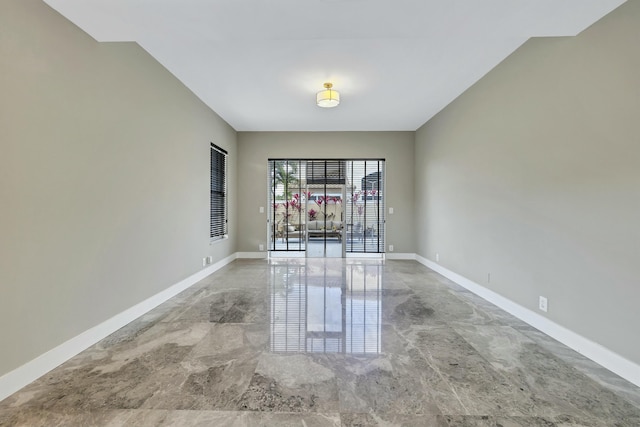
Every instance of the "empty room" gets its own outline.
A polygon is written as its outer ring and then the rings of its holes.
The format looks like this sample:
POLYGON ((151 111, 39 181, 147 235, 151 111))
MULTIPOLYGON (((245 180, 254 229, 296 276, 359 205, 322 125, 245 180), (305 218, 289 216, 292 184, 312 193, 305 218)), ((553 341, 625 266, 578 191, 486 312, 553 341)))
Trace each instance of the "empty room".
POLYGON ((559 426, 640 426, 640 409, 640 58, 640 0, 307 0, 210 0, 0 0, 0 426, 559 426))

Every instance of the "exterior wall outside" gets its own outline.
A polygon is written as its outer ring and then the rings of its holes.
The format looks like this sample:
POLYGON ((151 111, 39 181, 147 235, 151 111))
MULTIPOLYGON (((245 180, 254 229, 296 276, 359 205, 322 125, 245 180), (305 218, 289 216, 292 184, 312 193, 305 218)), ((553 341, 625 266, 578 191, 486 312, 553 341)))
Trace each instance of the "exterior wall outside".
POLYGON ((98 43, 39 0, 9 0, 0 2, 0 146, 0 314, 0 376, 12 370, 111 317, 201 270, 203 257, 213 256, 214 263, 236 253, 236 132, 135 43, 98 43), (209 245, 209 143, 213 141, 230 152, 230 239, 209 245))
POLYGON ((413 172, 414 132, 239 132, 238 137, 238 156, 240 165, 238 180, 240 192, 238 204, 238 224, 242 224, 239 231, 238 250, 244 252, 257 252, 260 244, 267 248, 267 194, 268 186, 267 162, 269 158, 307 158, 311 159, 348 158, 358 159, 373 158, 386 160, 386 178, 385 201, 386 207, 394 207, 394 215, 387 215, 386 229, 387 245, 393 244, 396 252, 415 252, 413 223, 414 219, 413 199, 414 195, 413 172), (265 207, 265 213, 259 213, 259 207, 265 207))
POLYGON ((638 364, 640 360, 640 341, 636 338, 640 315, 636 302, 640 301, 640 143, 640 51, 636 45, 640 37, 640 1, 629 1, 575 38, 532 39, 416 132, 415 162, 417 254, 441 265, 520 304, 638 364), (548 297, 549 313, 538 312, 538 296, 548 297))

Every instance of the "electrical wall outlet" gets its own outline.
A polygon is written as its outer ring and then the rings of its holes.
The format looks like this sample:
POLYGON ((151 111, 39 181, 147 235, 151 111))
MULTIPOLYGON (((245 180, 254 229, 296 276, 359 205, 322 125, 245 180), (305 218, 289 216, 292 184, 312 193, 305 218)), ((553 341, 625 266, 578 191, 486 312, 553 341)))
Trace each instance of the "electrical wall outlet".
POLYGON ((264 244, 259 244, 259 251, 264 251, 264 244))
POLYGON ((542 311, 547 312, 548 310, 548 301, 546 297, 540 296, 539 299, 539 309, 542 311))
POLYGON ((390 215, 394 214, 394 209, 393 207, 389 207, 389 213, 390 215))
POLYGON ((392 252, 394 251, 394 245, 389 245, 389 251, 392 252))
POLYGON ((439 261, 439 253, 436 253, 435 256, 436 263, 437 262, 439 261))
POLYGON ((202 260, 202 265, 203 267, 207 265, 207 259, 205 256, 202 260))
POLYGON ((264 207, 260 206, 262 207, 259 207, 259 213, 264 213, 265 210, 264 207))

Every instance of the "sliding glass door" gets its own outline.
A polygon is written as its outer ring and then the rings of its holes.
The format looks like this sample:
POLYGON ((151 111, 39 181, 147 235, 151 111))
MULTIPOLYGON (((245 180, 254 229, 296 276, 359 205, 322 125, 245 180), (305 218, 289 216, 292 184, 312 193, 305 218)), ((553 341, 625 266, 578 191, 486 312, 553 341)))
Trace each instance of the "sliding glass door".
POLYGON ((384 160, 354 160, 347 163, 347 179, 349 183, 345 206, 347 243, 346 252, 351 253, 384 253, 385 221, 384 196, 384 160))
POLYGON ((270 251, 277 251, 298 252, 306 250, 306 243, 304 229, 306 214, 303 190, 306 186, 303 177, 306 161, 282 159, 284 160, 269 160, 269 204, 270 208, 269 217, 269 231, 270 251))
POLYGON ((328 159, 270 159, 269 164, 269 232, 270 252, 285 252, 287 256, 297 254, 309 257, 341 257, 362 254, 380 254, 384 252, 385 225, 384 208, 384 160, 328 159))

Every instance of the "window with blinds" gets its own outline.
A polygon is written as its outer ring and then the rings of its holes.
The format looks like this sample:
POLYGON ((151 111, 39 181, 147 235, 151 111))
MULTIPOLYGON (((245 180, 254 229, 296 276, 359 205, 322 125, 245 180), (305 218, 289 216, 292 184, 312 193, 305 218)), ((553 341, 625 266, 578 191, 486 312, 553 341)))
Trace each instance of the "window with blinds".
POLYGON ((227 151, 211 143, 210 154, 210 176, 211 180, 210 185, 210 236, 211 240, 218 240, 224 238, 227 234, 227 204, 226 177, 227 151))

